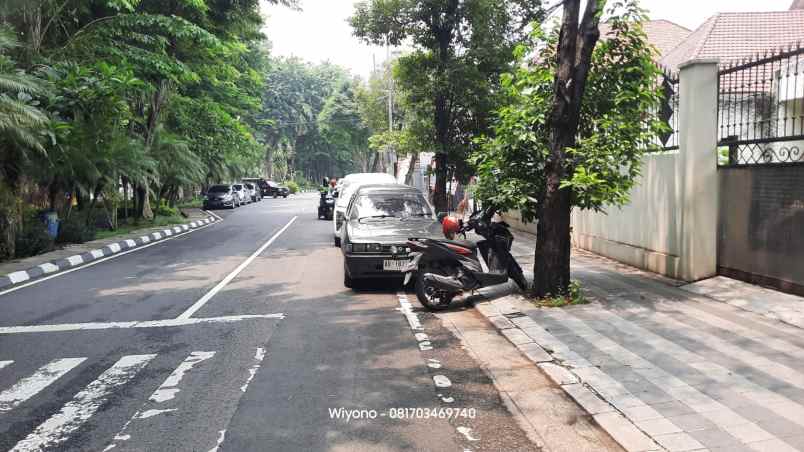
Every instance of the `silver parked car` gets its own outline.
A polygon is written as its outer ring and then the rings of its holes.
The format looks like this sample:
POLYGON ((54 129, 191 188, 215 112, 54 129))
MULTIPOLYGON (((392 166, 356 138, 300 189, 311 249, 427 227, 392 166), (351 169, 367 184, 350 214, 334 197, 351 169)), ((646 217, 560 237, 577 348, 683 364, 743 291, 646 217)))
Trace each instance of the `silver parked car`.
POLYGON ((240 204, 247 204, 251 202, 251 196, 244 184, 233 184, 232 187, 233 191, 236 193, 240 204))

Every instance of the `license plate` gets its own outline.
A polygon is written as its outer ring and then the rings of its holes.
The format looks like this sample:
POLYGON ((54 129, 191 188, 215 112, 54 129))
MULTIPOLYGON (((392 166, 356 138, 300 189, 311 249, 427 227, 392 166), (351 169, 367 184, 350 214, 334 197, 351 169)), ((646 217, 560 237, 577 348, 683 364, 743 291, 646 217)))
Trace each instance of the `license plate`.
POLYGON ((383 260, 383 271, 391 271, 400 272, 406 267, 410 260, 383 260))

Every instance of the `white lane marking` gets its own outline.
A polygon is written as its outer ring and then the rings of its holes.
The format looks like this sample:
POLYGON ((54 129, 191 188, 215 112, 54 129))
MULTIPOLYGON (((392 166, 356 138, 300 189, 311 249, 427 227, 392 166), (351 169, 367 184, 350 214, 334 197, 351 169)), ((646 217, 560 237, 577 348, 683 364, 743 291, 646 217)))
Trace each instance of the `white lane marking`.
POLYGON ((217 293, 230 282, 263 252, 283 233, 289 228, 298 217, 294 216, 286 225, 277 232, 228 275, 220 282, 185 311, 176 318, 179 319, 188 319, 199 310, 217 293))
POLYGON ((14 363, 14 361, 12 360, 6 360, 4 361, 0 361, 0 369, 2 369, 14 363))
POLYGON ((415 333, 414 335, 417 341, 429 341, 429 338, 427 334, 425 333, 415 333))
POLYGON ((241 386, 241 392, 245 393, 249 385, 255 376, 260 367, 262 362, 266 356, 265 349, 259 346, 256 350, 254 358, 256 363, 249 368, 249 375, 244 385, 241 386))
POLYGON ((211 211, 204 211, 204 212, 213 217, 217 219, 218 220, 222 220, 224 219, 215 213, 211 211))
POLYGON ((69 257, 68 256, 67 260, 71 266, 75 266, 80 265, 84 263, 83 258, 79 255, 74 255, 69 257))
POLYGON ((114 243, 107 245, 108 247, 112 252, 113 253, 117 253, 121 251, 121 248, 119 244, 117 243, 114 243))
POLYGON ((479 441, 479 438, 476 438, 472 436, 472 429, 467 427, 459 426, 456 430, 460 433, 469 441, 479 441))
POLYGON ((433 378, 436 387, 443 388, 447 388, 452 386, 452 384, 448 377, 444 375, 434 375, 433 378))
POLYGON ((104 449, 106 451, 114 448, 118 445, 114 441, 127 441, 131 439, 131 435, 125 433, 131 423, 138 419, 145 419, 165 413, 177 411, 177 408, 165 409, 149 409, 143 411, 143 407, 147 406, 150 402, 161 403, 174 398, 179 391, 176 387, 184 377, 185 373, 189 371, 197 364, 213 357, 216 352, 203 352, 195 351, 190 354, 166 379, 154 392, 138 411, 126 422, 118 433, 113 438, 113 442, 104 449))
MULTIPOLYGON (((154 242, 132 249, 119 253, 114 254, 91 262, 80 267, 67 270, 45 277, 37 279, 19 286, 0 291, 0 296, 2 296, 15 291, 58 277, 77 271, 85 269, 109 260, 123 256, 127 254, 139 251, 169 241, 167 240, 163 240, 158 242, 154 242)), ((173 239, 192 232, 194 231, 187 231, 189 232, 173 237, 173 239)), ((197 231, 210 226, 210 225, 194 230, 197 231)), ((59 269, 54 265, 53 267, 57 270, 59 269)), ((76 257, 80 258, 80 256, 72 256, 76 257)), ((71 265, 76 265, 71 262, 71 265)), ((50 264, 42 264, 45 265, 52 265, 50 264)))
POLYGON ((226 430, 220 430, 216 445, 211 449, 207 452, 217 452, 224 441, 225 439, 226 430))
POLYGON ((428 366, 431 368, 438 369, 442 367, 442 366, 439 360, 430 358, 432 359, 428 359, 428 366))
POLYGON ((11 452, 38 451, 48 448, 55 448, 69 438, 70 434, 80 428, 82 424, 92 417, 108 399, 114 389, 125 384, 129 381, 157 355, 134 355, 124 356, 81 391, 57 413, 38 426, 32 433, 15 445, 11 452))
POLYGON ((160 403, 173 399, 180 390, 178 386, 186 373, 199 363, 209 359, 215 355, 215 351, 207 352, 201 352, 197 351, 191 353, 171 374, 150 397, 149 401, 160 403))
POLYGON ((91 250, 90 253, 93 257, 94 259, 98 259, 103 257, 104 255, 103 251, 98 249, 94 249, 96 250, 91 250))
POLYGON ((44 274, 47 274, 55 272, 59 270, 59 267, 51 263, 43 263, 45 264, 40 264, 38 267, 42 270, 44 274))
POLYGON ((128 239, 124 241, 128 246, 130 248, 136 247, 137 245, 135 241, 131 239, 128 239))
POLYGON ((31 398, 87 359, 88 358, 75 358, 57 359, 40 368, 30 376, 22 379, 8 389, 0 393, 0 413, 10 411, 20 404, 31 398))
POLYGON ((2 327, 0 327, 0 335, 6 334, 36 333, 93 330, 143 328, 149 328, 172 327, 193 325, 211 323, 228 323, 253 319, 284 319, 284 314, 278 312, 277 314, 255 315, 243 315, 203 318, 179 319, 172 319, 148 321, 111 322, 103 323, 82 323, 2 327))
POLYGON ((439 394, 440 399, 444 402, 447 403, 454 403, 454 398, 452 397, 443 396, 439 394))
POLYGON ((399 310, 401 311, 406 318, 409 324, 411 329, 414 333, 417 331, 422 331, 423 328, 419 320, 417 314, 413 310, 412 304, 408 301, 407 296, 401 292, 397 294, 400 306, 399 310))
POLYGON ((30 277, 27 271, 18 271, 5 275, 11 280, 12 284, 18 284, 18 283, 26 281, 30 279, 30 277))
MULTIPOLYGON (((145 411, 139 414, 136 418, 139 419, 145 419, 166 413, 174 412, 178 410, 175 407, 170 409, 153 409, 145 411)), ((131 435, 126 435, 129 436, 131 435)))

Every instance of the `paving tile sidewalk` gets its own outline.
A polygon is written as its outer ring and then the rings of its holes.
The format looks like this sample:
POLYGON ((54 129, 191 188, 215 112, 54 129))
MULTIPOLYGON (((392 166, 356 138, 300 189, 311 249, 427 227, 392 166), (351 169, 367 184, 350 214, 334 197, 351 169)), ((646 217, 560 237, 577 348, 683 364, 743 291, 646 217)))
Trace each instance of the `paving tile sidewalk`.
MULTIPOLYGON (((47 253, 22 259, 0 262, 0 276, 30 269, 43 264, 64 259, 70 256, 79 255, 98 249, 101 249, 108 245, 129 239, 133 239, 169 228, 168 226, 162 226, 137 230, 129 234, 111 237, 104 239, 95 240, 81 244, 70 244, 63 247, 47 253)), ((186 221, 187 223, 203 219, 209 217, 209 214, 200 209, 195 208, 181 209, 187 216, 186 221)))
MULTIPOLYGON (((662 450, 785 451, 804 450, 804 329, 769 318, 766 313, 747 311, 745 304, 734 305, 683 289, 678 282, 650 274, 583 251, 574 250, 573 278, 579 279, 594 302, 587 305, 558 308, 540 308, 519 296, 508 296, 478 304, 478 308, 500 331, 594 417, 625 449, 632 451, 662 450)), ((525 236, 518 235, 514 253, 526 265, 531 265, 532 242, 525 236)), ((710 296, 720 297, 710 286, 710 296)))

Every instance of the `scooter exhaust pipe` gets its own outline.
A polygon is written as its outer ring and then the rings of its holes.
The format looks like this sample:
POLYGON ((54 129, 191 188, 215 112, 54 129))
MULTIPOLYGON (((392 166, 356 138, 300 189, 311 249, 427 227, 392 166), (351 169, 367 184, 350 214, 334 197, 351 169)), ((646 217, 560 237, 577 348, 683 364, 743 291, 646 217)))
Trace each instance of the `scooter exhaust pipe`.
POLYGON ((424 281, 439 290, 450 292, 458 292, 463 290, 463 285, 457 278, 453 277, 443 276, 431 273, 428 273, 423 276, 424 281))

